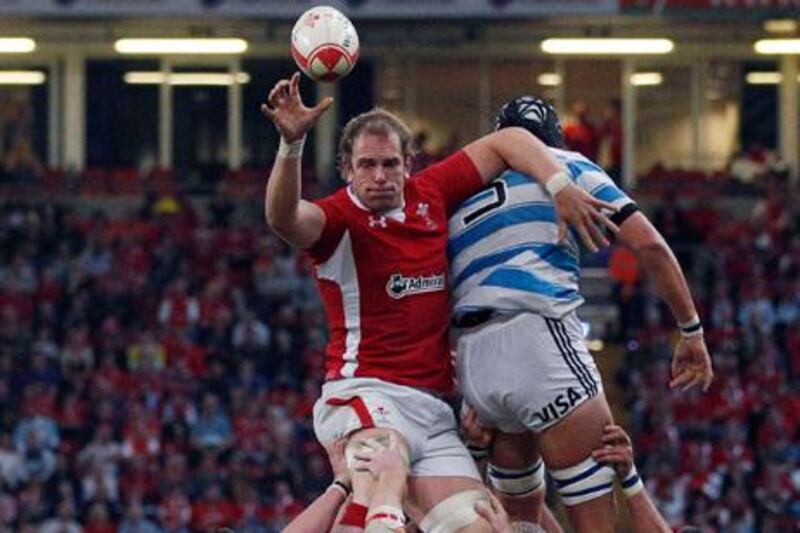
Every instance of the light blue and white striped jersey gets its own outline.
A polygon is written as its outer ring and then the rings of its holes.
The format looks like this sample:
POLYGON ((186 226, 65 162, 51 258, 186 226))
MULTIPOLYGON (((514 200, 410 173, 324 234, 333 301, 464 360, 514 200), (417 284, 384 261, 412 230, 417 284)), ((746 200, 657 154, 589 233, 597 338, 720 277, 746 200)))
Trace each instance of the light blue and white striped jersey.
MULTIPOLYGON (((568 242, 558 243, 558 228, 554 203, 544 187, 521 173, 507 171, 485 189, 465 201, 449 220, 449 253, 455 316, 471 311, 488 308, 503 311, 530 311, 552 318, 560 318, 584 303, 578 287, 579 273, 579 247, 576 235, 571 230, 568 242)), ((621 207, 633 202, 600 167, 579 153, 552 148, 552 152, 566 168, 574 183, 595 197, 621 207)))

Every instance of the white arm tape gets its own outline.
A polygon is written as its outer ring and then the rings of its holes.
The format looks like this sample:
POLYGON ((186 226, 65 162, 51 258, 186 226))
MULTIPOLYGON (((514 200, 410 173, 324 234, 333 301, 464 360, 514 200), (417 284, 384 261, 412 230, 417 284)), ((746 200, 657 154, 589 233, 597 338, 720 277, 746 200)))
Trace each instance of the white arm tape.
POLYGON ((392 505, 381 505, 374 509, 371 509, 366 520, 366 531, 370 533, 373 531, 394 531, 404 527, 406 523, 405 516, 402 510, 392 505))
POLYGON ((545 187, 551 197, 555 197, 559 193, 565 188, 572 183, 572 182, 566 172, 560 171, 549 178, 545 183, 545 187))
POLYGON ((277 155, 285 159, 290 158, 298 159, 302 157, 306 137, 305 135, 297 140, 290 143, 288 142, 281 136, 277 155))
POLYGON ((636 469, 635 465, 633 465, 631 470, 626 477, 621 483, 623 492, 627 498, 629 498, 639 493, 644 489, 644 485, 636 469))

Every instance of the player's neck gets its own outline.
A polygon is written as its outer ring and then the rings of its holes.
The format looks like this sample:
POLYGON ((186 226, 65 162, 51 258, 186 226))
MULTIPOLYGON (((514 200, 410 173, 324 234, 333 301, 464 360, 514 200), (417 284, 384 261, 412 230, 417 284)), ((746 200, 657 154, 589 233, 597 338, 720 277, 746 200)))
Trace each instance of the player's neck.
POLYGON ((374 209, 367 206, 359 197, 357 193, 352 186, 348 185, 347 190, 348 195, 355 205, 359 208, 365 211, 368 211, 383 215, 389 215, 396 212, 402 212, 405 207, 405 203, 404 196, 401 194, 398 205, 384 209, 374 209))

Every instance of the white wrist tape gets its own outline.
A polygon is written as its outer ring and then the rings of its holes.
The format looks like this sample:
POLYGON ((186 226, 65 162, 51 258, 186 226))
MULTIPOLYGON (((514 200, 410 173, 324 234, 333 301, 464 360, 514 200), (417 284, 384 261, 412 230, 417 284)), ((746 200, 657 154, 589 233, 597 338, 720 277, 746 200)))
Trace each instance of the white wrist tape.
POLYGON ((621 483, 623 492, 628 499, 640 492, 644 489, 644 485, 636 469, 635 465, 633 465, 631 470, 626 477, 621 483))
POLYGON ((679 323, 678 326, 681 332, 682 337, 689 338, 698 336, 702 336, 704 332, 699 318, 696 314, 688 321, 679 323))
POLYGON ((565 188, 572 183, 572 182, 566 172, 560 171, 549 178, 545 183, 545 187, 551 197, 554 197, 565 188))
POLYGON ((404 527, 406 523, 405 516, 402 510, 392 505, 380 505, 376 509, 371 510, 366 520, 366 531, 373 529, 377 531, 383 531, 384 529, 388 531, 393 531, 404 527))
POLYGON ((304 136, 297 140, 290 143, 286 142, 284 138, 281 135, 277 156, 284 158, 301 158, 306 138, 305 134, 304 136))

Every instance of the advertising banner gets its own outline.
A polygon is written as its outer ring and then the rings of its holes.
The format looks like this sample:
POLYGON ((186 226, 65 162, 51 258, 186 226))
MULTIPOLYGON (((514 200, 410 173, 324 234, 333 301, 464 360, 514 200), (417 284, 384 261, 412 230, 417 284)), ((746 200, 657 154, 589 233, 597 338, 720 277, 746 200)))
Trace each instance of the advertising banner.
POLYGON ((652 12, 670 14, 693 12, 708 15, 719 15, 728 16, 732 15, 743 16, 773 12, 797 15, 800 4, 800 0, 667 0, 620 0, 621 11, 632 12, 652 12))
POLYGON ((307 9, 316 5, 330 5, 339 9, 352 18, 389 19, 405 18, 412 19, 444 18, 449 19, 474 18, 511 18, 549 16, 560 14, 571 14, 612 13, 617 11, 618 0, 333 0, 323 1, 301 0, 0 0, 0 16, 99 17, 195 16, 200 17, 214 16, 233 17, 294 18, 307 9))

